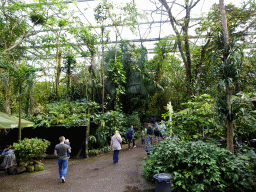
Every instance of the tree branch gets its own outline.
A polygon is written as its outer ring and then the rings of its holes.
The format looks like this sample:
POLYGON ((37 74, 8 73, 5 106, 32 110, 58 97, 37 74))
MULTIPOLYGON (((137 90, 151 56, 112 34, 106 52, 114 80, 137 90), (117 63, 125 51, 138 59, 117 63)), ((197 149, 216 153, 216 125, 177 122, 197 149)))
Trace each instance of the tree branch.
POLYGON ((16 47, 20 44, 25 40, 32 30, 34 28, 35 24, 28 30, 29 31, 25 34, 24 34, 20 41, 17 42, 17 43, 3 51, 2 54, 4 54, 9 51, 16 47))

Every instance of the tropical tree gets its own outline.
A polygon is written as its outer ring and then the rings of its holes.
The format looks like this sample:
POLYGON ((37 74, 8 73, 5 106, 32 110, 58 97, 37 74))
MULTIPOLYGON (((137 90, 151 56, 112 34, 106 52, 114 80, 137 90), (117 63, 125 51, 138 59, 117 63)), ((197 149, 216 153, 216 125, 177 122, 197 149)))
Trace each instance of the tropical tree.
POLYGON ((64 63, 65 66, 64 67, 66 71, 67 81, 67 93, 69 98, 71 98, 71 76, 74 69, 77 63, 75 56, 73 54, 69 54, 67 55, 66 55, 64 63))
MULTIPOLYGON (((194 1, 192 0, 185 0, 183 4, 177 3, 179 2, 173 1, 169 2, 165 0, 161 0, 157 1, 153 1, 156 5, 160 2, 160 5, 164 7, 164 10, 167 14, 176 37, 176 41, 175 45, 177 45, 179 53, 181 57, 185 67, 186 72, 187 90, 188 97, 192 96, 194 93, 193 87, 194 79, 193 74, 195 71, 195 77, 197 74, 197 70, 201 67, 202 63, 203 62, 194 64, 192 61, 191 48, 191 46, 189 40, 189 28, 191 20, 191 15, 192 9, 196 7, 196 5, 201 1, 199 0, 194 1), (185 13, 183 16, 175 17, 174 12, 177 9, 182 9, 181 13, 182 12, 185 13)), ((205 50, 209 41, 206 41, 204 45, 201 50, 201 54, 202 62, 205 55, 205 50)))
POLYGON ((46 16, 43 11, 44 7, 40 3, 44 2, 40 0, 38 2, 30 4, 22 1, 16 0, 11 2, 3 1, 0 3, 1 13, 0 15, 1 35, 3 37, 3 41, 1 41, 0 48, 1 57, 17 58, 24 49, 25 47, 21 48, 22 43, 28 39, 33 33, 36 26, 45 24, 46 16), (29 19, 31 21, 29 24, 29 19))
POLYGON ((110 49, 107 56, 106 57, 106 90, 108 94, 109 100, 110 98, 109 105, 109 109, 114 109, 118 111, 119 110, 122 108, 122 104, 120 101, 120 99, 121 95, 125 94, 125 89, 124 85, 126 82, 126 80, 125 71, 123 70, 124 66, 122 64, 120 60, 120 55, 117 59, 115 55, 116 54, 116 50, 115 48, 111 50, 110 49), (112 51, 112 56, 111 54, 112 51))
POLYGON ((185 76, 185 72, 180 60, 173 52, 172 54, 173 48, 173 37, 166 37, 155 44, 154 52, 157 54, 145 65, 152 75, 153 80, 155 84, 158 89, 152 98, 151 108, 152 112, 151 113, 160 115, 165 112, 164 105, 165 107, 170 100, 173 104, 175 109, 180 108, 180 103, 184 98, 186 94, 186 82, 184 78, 185 76))
POLYGON ((23 90, 27 91, 27 92, 31 90, 32 88, 35 77, 35 73, 37 70, 33 67, 32 66, 27 64, 26 61, 23 60, 21 64, 20 65, 18 64, 15 65, 15 63, 4 62, 0 63, 0 67, 3 68, 9 72, 10 76, 11 76, 14 78, 13 82, 15 86, 16 88, 17 86, 16 92, 18 92, 19 96, 19 124, 18 126, 19 130, 19 134, 18 139, 21 140, 21 118, 22 102, 22 98, 23 90))

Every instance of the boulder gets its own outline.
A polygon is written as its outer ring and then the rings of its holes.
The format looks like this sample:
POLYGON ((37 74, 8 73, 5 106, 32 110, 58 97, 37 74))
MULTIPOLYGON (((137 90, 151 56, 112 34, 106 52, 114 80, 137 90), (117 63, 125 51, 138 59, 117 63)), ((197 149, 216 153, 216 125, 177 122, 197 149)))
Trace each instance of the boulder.
POLYGON ((35 162, 31 161, 27 164, 30 165, 34 165, 34 163, 35 162))
POLYGON ((17 174, 17 167, 15 166, 13 166, 7 169, 7 173, 11 175, 17 174))
POLYGON ((22 167, 27 167, 28 166, 28 162, 21 162, 20 165, 22 167))
POLYGON ((26 171, 26 167, 22 166, 18 167, 17 167, 16 171, 17 169, 17 174, 18 174, 22 173, 26 171))
POLYGON ((44 170, 44 166, 42 165, 40 165, 36 164, 35 167, 35 171, 40 171, 44 170))
POLYGON ((32 165, 28 165, 30 166, 27 166, 27 171, 29 172, 33 172, 35 169, 36 168, 32 165))
POLYGON ((34 161, 35 166, 36 165, 39 165, 44 166, 44 164, 40 161, 34 161))

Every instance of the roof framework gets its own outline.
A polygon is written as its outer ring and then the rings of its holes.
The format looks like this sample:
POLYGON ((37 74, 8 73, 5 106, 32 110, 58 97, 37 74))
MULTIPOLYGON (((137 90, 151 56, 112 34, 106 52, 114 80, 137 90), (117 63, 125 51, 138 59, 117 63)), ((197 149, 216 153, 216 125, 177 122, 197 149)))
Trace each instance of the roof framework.
MULTIPOLYGON (((118 44, 123 40, 133 42, 138 45, 142 45, 147 48, 149 54, 154 55, 154 44, 166 36, 174 34, 174 33, 171 27, 169 19, 163 9, 163 6, 159 6, 158 4, 154 3, 154 0, 121 0, 117 2, 122 2, 122 1, 135 3, 142 2, 150 4, 152 2, 150 10, 147 6, 145 10, 144 7, 138 7, 141 11, 148 14, 149 21, 145 20, 140 20, 137 26, 137 35, 130 33, 127 35, 125 35, 129 29, 126 27, 121 26, 123 25, 114 26, 110 24, 104 26, 108 29, 115 27, 119 27, 125 31, 119 38, 118 40, 112 40, 115 38, 111 38, 110 41, 106 41, 105 44, 109 46, 113 45, 118 44)), ((91 27, 96 34, 100 35, 100 29, 91 18, 93 16, 90 14, 84 14, 83 9, 83 5, 87 3, 92 10, 96 5, 105 0, 77 0, 78 4, 72 4, 77 11, 80 12, 85 21, 84 24, 91 27)), ((200 20, 203 13, 205 11, 204 6, 205 0, 201 0, 203 4, 199 6, 199 10, 196 14, 192 14, 191 25, 193 29, 200 20)), ((29 57, 33 60, 42 59, 54 59, 55 54, 47 54, 47 55, 36 52, 30 51, 29 57)), ((197 44, 204 40, 206 36, 202 34, 203 35, 198 36, 194 34, 190 34, 190 39, 192 44, 197 44)), ((82 42, 76 42, 71 44, 74 48, 79 49, 83 52, 87 51, 86 45, 82 42)), ((86 63, 89 65, 88 57, 81 55, 77 57, 80 57, 86 63)), ((180 11, 177 15, 177 20, 181 13, 180 11)), ((65 3, 72 3, 70 0, 65 3)), ((41 30, 36 32, 42 32, 41 30)), ((34 48, 39 48, 39 46, 34 48)), ((53 66, 49 68, 54 68, 53 66)), ((228 0, 225 2, 228 3, 228 0)))
MULTIPOLYGON (((156 4, 152 4, 151 9, 145 10, 146 9, 141 10, 141 11, 150 15, 150 21, 139 21, 137 28, 137 35, 132 34, 130 33, 124 37, 119 36, 119 40, 113 40, 113 38, 109 41, 104 42, 109 46, 113 45, 117 43, 118 44, 123 40, 133 42, 145 46, 149 52, 149 54, 154 54, 153 49, 154 43, 160 40, 164 37, 171 34, 169 33, 172 31, 168 17, 164 13, 162 6, 158 7, 156 4), (165 30, 168 29, 168 32, 165 30), (152 8, 153 5, 153 10, 152 8)), ((82 17, 86 20, 85 25, 91 26, 95 33, 99 35, 99 26, 92 23, 91 18, 89 20, 88 16, 91 17, 91 15, 86 15, 82 10, 82 6, 73 4, 78 11, 82 14, 82 17)), ((94 3, 94 6, 105 0, 77 0, 78 3, 81 4, 87 3, 92 8, 91 4, 94 3)), ((33 55, 28 55, 32 58, 39 58, 37 57, 46 58, 51 55, 42 55, 35 52, 29 52, 33 55)), ((78 47, 81 51, 86 52, 86 48, 82 42, 78 42, 71 45, 78 47)), ((143 1, 149 3, 152 1, 150 0, 122 0, 120 1, 135 3, 143 1)), ((124 28, 126 34, 129 29, 122 26, 123 25, 119 25, 114 27, 124 28)), ((193 22, 197 22, 201 19, 198 17, 190 20, 193 22)), ((105 26, 108 29, 114 26, 110 24, 105 26)), ((197 36, 191 36, 191 39, 197 39, 197 36)), ((33 46, 35 49, 41 46, 33 46)), ((72 3, 70 0, 65 3, 72 3)), ((39 30, 35 33, 43 32, 39 30)), ((28 47, 32 48, 31 46, 28 47)))

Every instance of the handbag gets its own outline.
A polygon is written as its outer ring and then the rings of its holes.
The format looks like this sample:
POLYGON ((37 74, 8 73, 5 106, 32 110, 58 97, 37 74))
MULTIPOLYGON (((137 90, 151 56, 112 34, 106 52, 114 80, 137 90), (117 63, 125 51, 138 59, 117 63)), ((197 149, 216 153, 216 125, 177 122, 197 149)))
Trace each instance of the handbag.
POLYGON ((117 141, 121 144, 120 145, 122 149, 122 142, 120 142, 116 137, 117 141))

